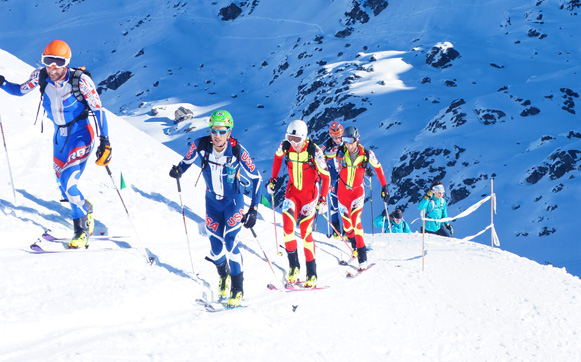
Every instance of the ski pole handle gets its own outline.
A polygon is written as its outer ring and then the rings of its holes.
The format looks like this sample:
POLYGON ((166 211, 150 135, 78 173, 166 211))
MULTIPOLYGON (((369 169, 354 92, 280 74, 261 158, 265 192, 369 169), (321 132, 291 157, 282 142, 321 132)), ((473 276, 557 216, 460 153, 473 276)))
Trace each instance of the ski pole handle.
POLYGON ((255 239, 256 237, 257 239, 257 235, 253 229, 254 228, 250 228, 251 231, 255 239))
POLYGON ((176 178, 177 184, 178 192, 181 193, 181 186, 179 178, 176 178))

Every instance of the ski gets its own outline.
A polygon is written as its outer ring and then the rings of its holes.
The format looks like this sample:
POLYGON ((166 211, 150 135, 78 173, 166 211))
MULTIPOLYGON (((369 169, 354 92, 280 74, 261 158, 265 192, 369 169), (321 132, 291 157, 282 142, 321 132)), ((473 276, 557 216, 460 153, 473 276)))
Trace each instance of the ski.
MULTIPOLYGON (((120 236, 98 235, 93 235, 88 239, 93 240, 101 240, 120 241, 123 239, 128 238, 124 236, 120 236)), ((47 232, 46 232, 42 234, 42 238, 47 241, 54 242, 58 242, 67 241, 71 239, 69 238, 56 237, 51 234, 47 232)))
POLYGON ((61 253, 72 252, 91 252, 104 251, 117 250, 120 248, 94 248, 90 249, 86 248, 72 249, 68 249, 66 244, 62 244, 62 247, 58 246, 55 248, 46 247, 47 243, 42 246, 36 243, 30 244, 30 249, 31 249, 30 253, 37 254, 61 253))
POLYGON ((212 313, 220 312, 245 308, 248 306, 246 305, 242 305, 235 307, 231 307, 227 306, 227 303, 228 299, 226 298, 216 302, 209 302, 203 299, 199 298, 195 300, 197 304, 203 305, 206 311, 212 313))
POLYGON ((322 286, 308 287, 304 287, 303 284, 299 284, 291 285, 287 284, 286 286, 285 284, 285 290, 288 292, 308 291, 312 291, 321 290, 329 288, 329 286, 322 286))
POLYGON ((368 270, 376 264, 374 263, 370 263, 367 268, 362 270, 358 270, 358 271, 354 273, 348 272, 346 273, 346 277, 349 278, 354 278, 358 276, 364 272, 368 270))

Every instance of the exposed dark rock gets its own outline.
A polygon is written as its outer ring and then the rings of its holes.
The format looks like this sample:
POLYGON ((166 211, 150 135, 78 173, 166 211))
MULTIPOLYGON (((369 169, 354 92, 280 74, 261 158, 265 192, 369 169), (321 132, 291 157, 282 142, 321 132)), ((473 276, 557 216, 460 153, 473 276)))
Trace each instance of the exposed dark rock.
POLYGON ((97 85, 97 91, 100 95, 104 91, 108 89, 115 90, 117 89, 131 78, 134 74, 129 71, 118 71, 115 75, 111 75, 105 80, 101 82, 97 85))
POLYGON ((579 94, 570 89, 566 88, 560 88, 560 90, 563 94, 562 98, 564 99, 564 104, 562 108, 564 110, 572 114, 575 114, 575 104, 573 100, 573 98, 578 98, 579 94))
MULTIPOLYGON (((349 27, 345 29, 340 31, 335 34, 335 37, 340 38, 345 38, 351 35, 353 30, 354 29, 349 27)), ((341 53, 340 53, 339 56, 343 54, 341 53)))
POLYGON ((536 166, 528 171, 529 175, 525 178, 525 181, 530 184, 536 184, 548 171, 548 167, 540 166, 536 166))
POLYGON ((232 2, 231 4, 226 7, 220 9, 219 14, 221 16, 221 20, 225 21, 234 20, 242 13, 242 9, 232 2))
POLYGON ((505 122, 503 118, 506 116, 506 113, 500 110, 482 109, 475 109, 475 111, 479 118, 483 124, 488 125, 505 122))
POLYGON ((432 119, 428 124, 425 129, 430 132, 435 133, 439 130, 444 130, 448 128, 448 124, 451 127, 457 127, 462 125, 467 122, 466 118, 467 114, 461 111, 461 106, 465 104, 464 99, 458 99, 453 101, 443 114, 432 119))
POLYGON ((451 61, 461 56, 460 55, 459 52, 454 49, 450 43, 446 43, 444 44, 439 44, 431 48, 426 57, 426 64, 427 64, 435 68, 443 69, 452 66, 451 61))
POLYGON ((388 1, 384 0, 366 0, 364 4, 364 6, 371 8, 373 11, 374 16, 378 15, 384 10, 388 7, 388 1))
POLYGON ((535 115, 541 112, 540 111, 538 108, 537 108, 533 106, 528 108, 527 108, 520 113, 521 116, 524 117, 531 115, 535 115))

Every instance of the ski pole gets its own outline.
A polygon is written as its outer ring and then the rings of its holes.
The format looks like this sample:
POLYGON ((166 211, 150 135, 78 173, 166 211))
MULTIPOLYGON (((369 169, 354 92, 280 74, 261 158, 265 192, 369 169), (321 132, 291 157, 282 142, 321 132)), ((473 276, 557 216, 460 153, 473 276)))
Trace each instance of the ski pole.
POLYGON ((390 216, 388 210, 387 203, 384 202, 384 205, 386 216, 388 223, 389 233, 392 233, 391 228, 390 216))
MULTIPOLYGON (((352 254, 355 252, 353 250, 349 244, 344 238, 343 236, 335 227, 330 221, 324 213, 322 214, 334 231, 339 235, 341 239, 345 244, 347 246, 351 253, 350 256, 356 256, 352 254)), ((340 248, 339 250, 341 250, 340 248)))
POLYGON ((16 202, 15 189, 12 175, 11 168, 8 155, 7 147, 5 139, 3 127, 2 123, 1 114, 0 117, 0 130, 1 130, 4 147, 6 153, 7 163, 9 171, 10 179, 13 193, 14 201, 15 202, 16 202))
POLYGON ((278 256, 282 256, 282 252, 279 252, 278 247, 278 241, 276 225, 276 218, 275 205, 274 194, 271 194, 272 205, 273 213, 273 221, 275 238, 276 250, 278 256))
MULTIPOLYGON (((210 292, 210 296, 211 300, 214 300, 214 294, 210 287, 209 283, 199 277, 199 276, 195 271, 190 245, 189 235, 188 233, 185 214, 185 210, 183 202, 181 190, 181 186, 179 178, 176 178, 181 210, 186 238, 188 249, 188 253, 191 265, 192 273, 199 281, 201 281, 203 286, 210 292)), ((208 303, 207 298, 207 293, 203 292, 202 295, 202 301, 207 304, 208 303)))
POLYGON ((149 264, 153 264, 156 258, 150 255, 149 256, 149 251, 143 245, 143 244, 140 239, 134 224, 133 223, 128 210, 124 202, 120 192, 113 178, 113 176, 108 165, 106 165, 105 168, 111 179, 113 185, 116 190, 119 197, 122 203, 129 221, 132 227, 137 238, 138 242, 145 252, 147 260, 149 264))
MULTIPOLYGON (((267 262, 276 280, 276 274, 272 265, 269 259, 261 245, 258 239, 257 235, 253 229, 254 228, 250 228, 251 231, 253 235, 267 262)), ((276 289, 276 287, 272 284, 270 284, 266 286, 270 289, 276 289)))
POLYGON ((370 198, 371 218, 372 222, 371 226, 372 232, 372 244, 374 244, 374 229, 373 220, 374 220, 373 216, 373 212, 372 193, 372 180, 370 176, 369 178, 370 198))
POLYGON ((188 252, 190 260, 192 270, 192 274, 195 276, 197 275, 195 271, 192 257, 191 253, 190 242, 187 227, 185 215, 185 212, 183 203, 181 190, 181 186, 179 178, 176 178, 178 191, 180 202, 181 210, 184 226, 187 244, 188 248, 188 252))

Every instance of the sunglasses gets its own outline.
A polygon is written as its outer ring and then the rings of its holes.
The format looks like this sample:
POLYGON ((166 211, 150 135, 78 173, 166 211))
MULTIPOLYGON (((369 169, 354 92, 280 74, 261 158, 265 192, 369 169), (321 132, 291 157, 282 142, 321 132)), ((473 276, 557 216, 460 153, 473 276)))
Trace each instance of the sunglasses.
POLYGON ((211 134, 214 135, 226 135, 230 130, 231 129, 222 130, 218 130, 211 128, 210 131, 211 134))
POLYGON ((353 137, 342 137, 343 142, 348 144, 352 144, 357 142, 357 139, 353 137))
POLYGON ((287 140, 293 143, 300 143, 303 139, 300 137, 299 136, 287 135, 287 140))
POLYGON ((50 56, 46 55, 48 56, 42 56, 42 64, 48 67, 62 68, 67 66, 70 60, 70 59, 65 58, 56 56, 50 56))

